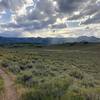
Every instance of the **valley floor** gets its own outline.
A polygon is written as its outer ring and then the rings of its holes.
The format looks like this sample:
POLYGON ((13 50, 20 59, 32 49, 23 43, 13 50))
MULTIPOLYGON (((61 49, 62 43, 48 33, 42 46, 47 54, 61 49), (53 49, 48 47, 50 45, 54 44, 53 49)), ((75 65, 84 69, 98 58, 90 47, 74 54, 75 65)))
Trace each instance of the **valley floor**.
POLYGON ((45 46, 39 46, 41 45, 36 46, 28 44, 16 44, 12 45, 4 45, 0 46, 0 64, 1 68, 0 70, 0 74, 4 82, 4 90, 5 96, 4 94, 5 99, 0 99, 1 100, 18 100, 17 96, 18 97, 20 97, 20 100, 100 100, 100 44, 65 44, 61 45, 45 46), (9 74, 8 74, 3 70, 1 69, 5 69, 8 72, 12 73, 13 76, 16 76, 14 81, 9 74))

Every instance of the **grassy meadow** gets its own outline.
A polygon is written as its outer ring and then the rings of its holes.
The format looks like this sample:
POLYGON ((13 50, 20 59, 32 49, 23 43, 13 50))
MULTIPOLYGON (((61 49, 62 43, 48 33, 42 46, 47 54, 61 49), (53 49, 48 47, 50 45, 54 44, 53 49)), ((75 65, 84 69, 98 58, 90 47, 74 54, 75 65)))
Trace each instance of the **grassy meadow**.
MULTIPOLYGON (((49 46, 35 46, 31 44, 23 44, 5 45, 1 45, 0 48, 0 66, 4 68, 15 76, 15 82, 18 94, 19 94, 20 98, 20 100, 100 100, 100 44, 86 44, 80 43, 82 44, 68 44, 49 46)), ((0 80, 0 84, 1 84, 1 78, 0 80)), ((0 90, 1 90, 1 86, 0 85, 0 90)))

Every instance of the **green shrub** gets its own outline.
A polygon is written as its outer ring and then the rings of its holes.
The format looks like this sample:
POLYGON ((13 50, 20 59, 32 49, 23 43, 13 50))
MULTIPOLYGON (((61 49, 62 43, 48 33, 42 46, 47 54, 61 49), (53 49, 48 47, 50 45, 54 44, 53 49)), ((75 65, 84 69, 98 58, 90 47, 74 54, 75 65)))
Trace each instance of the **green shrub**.
POLYGON ((84 75, 80 70, 76 69, 77 70, 73 69, 69 74, 71 76, 77 79, 81 79, 81 81, 84 77, 84 75))
POLYGON ((8 69, 15 74, 19 73, 20 71, 20 67, 17 65, 16 64, 9 66, 9 68, 8 69))
POLYGON ((9 67, 10 65, 10 61, 8 60, 4 60, 1 62, 1 66, 5 68, 9 67))
POLYGON ((29 91, 22 95, 22 100, 61 100, 61 98, 65 93, 68 89, 72 82, 72 79, 68 78, 64 78, 60 79, 61 78, 57 78, 53 80, 51 80, 49 81, 39 85, 37 87, 36 86, 34 90, 34 88, 29 90, 29 91))
POLYGON ((32 80, 32 75, 31 71, 23 71, 21 72, 20 73, 17 77, 17 81, 22 84, 25 85, 30 85, 28 86, 32 85, 28 82, 32 80))
POLYGON ((0 95, 3 90, 4 88, 4 82, 2 78, 0 76, 0 95))
POLYGON ((61 100, 99 100, 100 98, 100 88, 84 88, 77 86, 73 85, 75 86, 70 86, 69 90, 65 93, 66 94, 62 96, 61 100))

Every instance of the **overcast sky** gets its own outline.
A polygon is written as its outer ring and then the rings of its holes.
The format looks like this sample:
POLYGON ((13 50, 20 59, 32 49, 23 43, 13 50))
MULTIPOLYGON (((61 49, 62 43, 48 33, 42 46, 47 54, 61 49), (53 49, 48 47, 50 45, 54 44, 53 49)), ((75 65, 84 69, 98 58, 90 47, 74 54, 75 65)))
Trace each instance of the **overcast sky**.
POLYGON ((84 35, 84 31, 86 36, 91 35, 96 36, 98 37, 100 33, 99 26, 100 28, 100 0, 0 0, 0 35, 3 36, 11 36, 13 37, 18 36, 16 37, 24 36, 28 37, 27 36, 31 37, 35 36, 44 37, 57 36, 61 37, 70 36, 78 36, 79 34, 84 35), (51 29, 55 29, 57 31, 54 33, 52 33, 51 29), (92 32, 91 34, 91 30, 92 28, 92 32), (42 31, 42 32, 40 31, 41 29, 42 31))

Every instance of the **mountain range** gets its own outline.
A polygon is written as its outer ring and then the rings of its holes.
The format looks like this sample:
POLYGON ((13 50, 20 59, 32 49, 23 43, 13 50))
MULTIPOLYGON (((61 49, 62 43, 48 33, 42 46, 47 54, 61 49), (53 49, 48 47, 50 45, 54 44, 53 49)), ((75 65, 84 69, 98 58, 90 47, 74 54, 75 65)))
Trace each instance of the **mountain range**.
POLYGON ((57 44, 70 43, 79 42, 77 43, 84 42, 95 43, 99 43, 100 42, 100 38, 99 38, 92 36, 91 37, 85 36, 79 36, 81 37, 73 38, 72 37, 66 38, 39 38, 41 37, 35 38, 17 38, 13 37, 15 38, 11 37, 7 38, 9 37, 0 37, 0 44, 7 44, 22 43, 30 43, 35 44, 48 45, 57 44))

